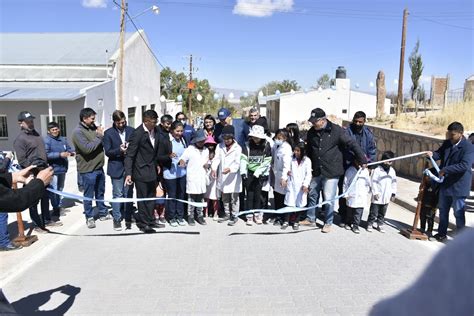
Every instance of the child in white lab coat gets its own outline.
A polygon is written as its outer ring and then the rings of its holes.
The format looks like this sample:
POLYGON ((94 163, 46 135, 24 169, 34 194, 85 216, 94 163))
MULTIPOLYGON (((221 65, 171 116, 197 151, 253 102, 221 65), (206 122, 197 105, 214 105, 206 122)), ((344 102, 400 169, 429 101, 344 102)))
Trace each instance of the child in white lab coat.
MULTIPOLYGON (((293 155, 290 167, 290 171, 288 174, 288 179, 286 183, 284 182, 286 188, 286 192, 284 202, 285 205, 291 207, 306 207, 307 203, 307 197, 312 176, 312 168, 311 159, 306 156, 305 149, 305 142, 300 142, 294 146, 293 155)), ((299 229, 299 222, 300 212, 294 212, 293 215, 294 218, 293 227, 294 231, 299 229)), ((281 228, 285 230, 288 226, 290 221, 290 213, 286 213, 284 216, 284 221, 281 228)))
POLYGON ((228 221, 228 226, 232 226, 237 223, 238 219, 237 215, 239 211, 240 202, 239 199, 239 193, 242 192, 242 178, 240 174, 240 169, 242 149, 234 138, 234 126, 228 125, 223 128, 221 136, 223 140, 218 146, 211 166, 212 170, 212 176, 217 180, 217 188, 221 197, 224 208, 225 215, 217 221, 221 223, 228 221))
MULTIPOLYGON (((284 199, 285 201, 286 186, 291 165, 293 153, 292 147, 289 142, 289 135, 287 129, 280 129, 275 132, 274 144, 272 148, 272 157, 271 172, 273 173, 274 183, 273 188, 275 209, 277 210, 285 206, 284 199)), ((281 229, 286 229, 288 226, 288 220, 285 220, 285 216, 284 214, 275 218, 274 225, 282 225, 281 229)))
POLYGON ((345 172, 343 184, 343 192, 345 192, 345 196, 347 208, 345 228, 350 230, 352 224, 352 231, 357 234, 360 234, 359 227, 364 208, 368 205, 368 197, 370 192, 371 184, 369 172, 367 168, 362 169, 358 171, 359 167, 359 163, 355 160, 352 165, 345 172))
POLYGON ((208 212, 211 207, 213 214, 213 218, 216 222, 218 219, 218 213, 219 209, 217 184, 216 178, 212 177, 212 163, 215 157, 216 151, 216 146, 217 144, 214 139, 212 135, 208 135, 204 144, 208 148, 209 152, 209 158, 208 162, 206 166, 207 170, 207 179, 206 177, 207 185, 207 189, 205 194, 205 198, 207 203, 207 206, 204 211, 206 217, 211 215, 208 212))
MULTIPOLYGON (((384 233, 385 231, 383 227, 386 213, 390 200, 394 201, 397 190, 396 172, 391 166, 392 162, 385 162, 378 166, 373 170, 371 178, 372 194, 372 202, 370 207, 370 211, 367 224, 367 231, 371 233, 373 228, 379 230, 379 232, 384 233)), ((394 153, 390 151, 385 151, 382 156, 382 160, 391 159, 395 157, 394 153)))
MULTIPOLYGON (((186 192, 188 195, 188 201, 193 202, 204 202, 204 195, 207 189, 206 184, 206 164, 208 163, 209 155, 208 149, 204 147, 206 137, 203 130, 197 130, 191 141, 191 145, 187 148, 185 150, 180 158, 179 165, 182 167, 186 166, 187 170, 186 185, 186 192)), ((196 211, 197 215, 197 222, 202 225, 207 225, 203 216, 203 208, 190 205, 188 205, 188 224, 193 227, 195 224, 194 212, 196 211)))

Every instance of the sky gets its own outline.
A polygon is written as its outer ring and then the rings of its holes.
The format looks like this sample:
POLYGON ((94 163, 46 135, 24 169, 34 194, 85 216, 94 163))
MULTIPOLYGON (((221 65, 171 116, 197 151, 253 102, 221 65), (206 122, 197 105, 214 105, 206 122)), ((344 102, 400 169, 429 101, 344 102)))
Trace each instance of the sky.
MULTIPOLYGON (((345 66, 353 89, 375 93, 374 83, 379 69, 385 72, 387 92, 396 91, 398 79, 403 9, 408 8, 404 87, 407 92, 412 84, 407 59, 419 38, 424 67, 421 83, 429 94, 431 75, 444 76, 449 73, 451 78, 450 89, 462 88, 466 78, 474 74, 474 1, 470 0, 248 0, 155 0, 128 0, 129 15, 133 17, 155 4, 160 8, 160 14, 156 15, 149 11, 133 19, 137 27, 144 29, 154 52, 162 65, 181 71, 188 66, 187 55, 192 54, 198 71, 195 76, 208 79, 213 87, 254 91, 270 80, 295 80, 304 88, 310 88, 322 74, 327 73, 334 77, 337 66, 345 66)), ((120 12, 112 0, 0 0, 0 32, 119 32, 120 12)), ((134 31, 133 25, 129 21, 126 31, 134 31)))

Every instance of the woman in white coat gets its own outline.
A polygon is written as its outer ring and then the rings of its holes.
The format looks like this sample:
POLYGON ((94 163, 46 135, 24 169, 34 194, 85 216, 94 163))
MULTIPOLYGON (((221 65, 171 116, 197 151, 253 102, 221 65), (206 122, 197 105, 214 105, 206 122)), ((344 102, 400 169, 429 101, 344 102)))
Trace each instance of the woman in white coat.
MULTIPOLYGON (((312 176, 312 168, 311 159, 306 156, 305 151, 305 142, 300 142, 295 147, 293 153, 293 157, 291 162, 290 171, 286 188, 285 200, 284 201, 285 205, 289 207, 297 207, 299 208, 306 207, 307 203, 307 197, 312 176)), ((295 218, 293 224, 293 230, 299 230, 299 212, 294 212, 293 215, 295 218)), ((290 219, 290 213, 286 213, 284 216, 284 221, 281 228, 285 229, 288 227, 290 219)))
POLYGON ((228 225, 232 226, 236 224, 238 220, 237 215, 239 211, 239 194, 242 190, 242 178, 240 174, 240 165, 242 150, 234 138, 234 130, 233 126, 229 125, 223 128, 222 133, 223 142, 218 145, 211 167, 212 169, 212 176, 217 179, 217 187, 223 203, 225 216, 217 222, 222 223, 228 221, 228 225))
MULTIPOLYGON (((288 174, 290 170, 293 152, 290 144, 289 143, 289 135, 287 129, 279 129, 275 134, 274 144, 272 150, 272 170, 274 181, 273 189, 274 191, 274 199, 275 209, 277 210, 285 206, 286 183, 288 179, 288 174)), ((283 224, 284 222, 283 216, 275 219, 274 225, 283 224)))

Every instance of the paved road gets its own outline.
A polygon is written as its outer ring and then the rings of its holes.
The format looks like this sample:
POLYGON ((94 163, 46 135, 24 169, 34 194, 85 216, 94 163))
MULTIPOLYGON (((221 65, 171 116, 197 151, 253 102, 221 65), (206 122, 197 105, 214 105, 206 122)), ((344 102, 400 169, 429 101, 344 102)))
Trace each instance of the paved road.
MULTIPOLYGON (((60 291, 46 292, 68 284, 81 289, 77 296, 69 291, 74 299, 71 306, 66 308, 68 315, 132 315, 208 313, 221 314, 328 314, 335 315, 366 314, 375 302, 400 290, 416 278, 440 246, 436 243, 410 241, 401 236, 396 228, 388 227, 386 234, 361 232, 360 236, 337 227, 329 234, 322 234, 320 230, 305 229, 298 232, 284 231, 272 226, 247 227, 242 221, 235 228, 210 221, 208 226, 176 228, 168 227, 155 234, 144 235, 134 228, 131 232, 113 232, 111 222, 99 222, 95 230, 87 229, 81 213, 81 206, 77 206, 64 218, 65 226, 57 231, 73 235, 41 235, 39 241, 23 253, 7 254, 23 261, 19 269, 8 267, 3 276, 3 289, 10 301, 29 308, 39 307, 43 310, 54 310, 69 297, 60 291)), ((393 204, 389 209, 388 217, 398 221, 411 220, 412 214, 393 204)))

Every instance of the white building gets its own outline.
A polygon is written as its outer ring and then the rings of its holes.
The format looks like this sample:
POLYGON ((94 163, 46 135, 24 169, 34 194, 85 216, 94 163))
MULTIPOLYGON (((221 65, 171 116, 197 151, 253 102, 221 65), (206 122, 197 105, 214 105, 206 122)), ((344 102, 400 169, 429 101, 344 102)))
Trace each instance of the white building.
MULTIPOLYGON (((60 124, 64 136, 69 137, 79 121, 79 111, 85 107, 91 107, 98 113, 96 121, 107 128, 112 125, 111 114, 116 108, 119 59, 119 33, 0 33, 1 52, 0 57, 0 150, 11 150, 13 141, 18 133, 17 115, 21 111, 28 110, 36 117, 35 128, 45 136, 47 122, 54 120, 60 124)), ((142 121, 141 114, 148 109, 154 109, 160 114, 164 114, 166 105, 160 103, 160 67, 139 33, 126 33, 125 42, 123 85, 123 110, 128 117, 129 126, 136 127, 142 121)), ((147 40, 145 33, 140 31, 143 38, 147 40)))
MULTIPOLYGON (((360 111, 364 111, 369 119, 376 116, 376 96, 366 93, 350 90, 350 79, 335 79, 335 85, 333 88, 312 90, 307 92, 299 91, 279 94, 266 97, 259 97, 259 102, 261 109, 261 114, 266 116, 269 124, 269 128, 274 131, 279 128, 285 126, 289 123, 299 123, 305 121, 309 118, 311 110, 317 107, 322 108, 328 116, 333 115, 341 119, 351 120, 355 112, 360 111)), ((387 116, 390 112, 390 100, 386 98, 385 103, 384 111, 387 116)))

